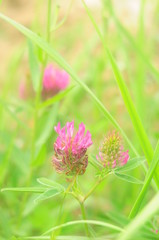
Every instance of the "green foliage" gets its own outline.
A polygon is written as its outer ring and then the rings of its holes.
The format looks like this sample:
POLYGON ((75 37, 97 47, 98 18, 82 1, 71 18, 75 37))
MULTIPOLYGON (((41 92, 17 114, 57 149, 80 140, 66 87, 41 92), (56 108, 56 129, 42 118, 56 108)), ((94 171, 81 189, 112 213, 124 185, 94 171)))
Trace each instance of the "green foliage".
POLYGON ((121 179, 128 182, 136 184, 142 184, 144 183, 140 180, 131 176, 131 175, 122 174, 115 172, 115 176, 116 176, 121 179))
POLYGON ((158 104, 159 100, 158 87, 159 72, 157 68, 159 43, 157 34, 159 22, 158 14, 159 8, 159 2, 142 0, 138 4, 139 13, 134 13, 133 9, 128 9, 124 3, 116 1, 116 5, 110 0, 101 0, 102 5, 94 10, 82 0, 83 6, 77 9, 76 1, 71 0, 61 4, 60 0, 35 1, 26 7, 17 0, 13 1, 0 1, 0 8, 4 14, 0 13, 1 26, 0 37, 2 53, 0 68, 1 89, 0 106, 0 228, 0 240, 14 239, 70 239, 97 239, 127 240, 125 239, 147 240, 158 239, 159 219, 158 171, 159 151, 159 136, 158 123, 159 115, 158 104), (52 162, 57 134, 53 129, 59 121, 62 126, 73 120, 76 129, 82 121, 92 136, 93 144, 88 151, 88 164, 85 174, 72 176, 61 175, 55 172, 52 162), (113 129, 120 132, 123 139, 123 151, 129 150, 129 161, 123 166, 111 169, 106 168, 95 158, 99 153, 102 140, 113 129), (43 86, 43 78, 45 67, 49 64, 66 71, 70 76, 70 85, 64 90, 45 96, 43 86), (128 15, 134 16, 132 24, 128 15), (122 5, 128 11, 123 14, 122 5))

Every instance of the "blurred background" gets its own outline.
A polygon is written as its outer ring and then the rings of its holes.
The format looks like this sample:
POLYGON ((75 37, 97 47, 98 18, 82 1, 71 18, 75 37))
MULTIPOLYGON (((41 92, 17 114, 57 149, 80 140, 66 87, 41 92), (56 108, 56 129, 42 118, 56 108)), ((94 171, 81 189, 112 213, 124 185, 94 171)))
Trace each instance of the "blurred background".
MULTIPOLYGON (((110 122, 105 119, 89 96, 77 85, 62 98, 58 98, 49 105, 41 107, 36 118, 34 110, 35 96, 32 84, 28 50, 28 40, 12 26, 0 20, 0 128, 0 188, 7 187, 38 186, 36 179, 40 177, 46 177, 67 185, 65 177, 57 174, 52 167, 51 160, 53 153, 53 146, 56 136, 53 128, 59 120, 62 125, 74 119, 77 128, 80 122, 84 122, 91 133, 94 144, 90 150, 90 154, 96 155, 99 146, 105 134, 114 128, 110 122), (21 83, 24 83, 25 94, 21 96, 20 90, 21 83)), ((158 106, 159 100, 159 93, 158 89, 159 79, 159 34, 158 30, 159 24, 159 0, 111 0, 87 0, 86 3, 91 10, 94 17, 104 35, 105 40, 115 58, 130 92, 136 108, 151 142, 154 147, 159 136, 159 110, 158 106)), ((114 77, 110 64, 95 30, 80 0, 69 1, 63 0, 53 0, 50 39, 50 43, 64 58, 76 72, 82 81, 88 85, 124 130, 141 156, 144 156, 114 77)), ((9 239, 15 235, 39 235, 56 224, 59 207, 60 197, 48 200, 36 205, 33 201, 37 194, 8 192, 0 194, 0 240, 9 239)), ((141 186, 119 180, 112 176, 103 182, 86 204, 88 219, 111 220, 108 212, 117 212, 127 216, 141 186)), ((46 40, 47 22, 47 1, 37 0, 2 0, 0 7, 1 12, 35 32, 46 40)), ((68 196, 64 205, 65 221, 81 219, 78 203, 68 196)), ((90 163, 87 170, 79 180, 84 192, 87 192, 95 180, 95 171, 90 163)), ((41 73, 45 54, 38 47, 33 45, 41 73)), ((83 229, 79 227, 73 227, 62 230, 62 234, 83 233, 83 229)), ((141 167, 131 172, 131 175, 142 180, 144 175, 141 167)), ((51 63, 58 67, 48 56, 47 64, 51 63)), ((97 232, 101 235, 106 233, 100 228, 97 232)), ((130 148, 130 158, 136 157, 130 148)), ((130 147, 123 140, 126 150, 130 147)), ((41 98, 41 105, 47 100, 41 98)), ((71 78, 70 86, 75 84, 71 78)), ((151 190, 147 198, 151 198, 151 190)))

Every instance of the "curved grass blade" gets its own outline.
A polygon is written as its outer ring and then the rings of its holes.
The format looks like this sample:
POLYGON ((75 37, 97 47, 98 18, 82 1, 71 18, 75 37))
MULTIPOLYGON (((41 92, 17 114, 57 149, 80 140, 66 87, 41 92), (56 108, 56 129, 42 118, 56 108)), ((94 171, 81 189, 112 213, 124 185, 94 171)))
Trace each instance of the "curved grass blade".
MULTIPOLYGON (((91 237, 81 236, 72 236, 66 235, 68 236, 57 236, 56 239, 59 240, 89 240, 90 238, 91 237)), ((23 237, 18 240, 35 240, 33 239, 42 240, 50 240, 50 236, 34 236, 30 237, 23 237)), ((111 239, 117 235, 115 234, 111 235, 113 234, 105 236, 100 237, 96 237, 96 240, 111 239)))
POLYGON ((23 240, 25 239, 26 240, 35 240, 33 239, 42 240, 50 240, 50 236, 32 236, 28 237, 21 237, 16 239, 21 240, 19 239, 23 240))
POLYGON ((74 225, 82 224, 86 224, 86 223, 88 224, 102 226, 107 228, 110 229, 121 232, 123 231, 123 229, 115 225, 100 221, 90 220, 80 220, 76 221, 72 221, 56 226, 50 229, 43 234, 44 235, 48 234, 58 229, 74 225))
POLYGON ((131 218, 135 217, 135 216, 139 210, 143 200, 146 194, 154 173, 157 165, 158 165, 159 161, 159 140, 158 142, 155 150, 153 159, 150 165, 150 167, 146 175, 145 181, 141 191, 137 198, 137 199, 133 207, 129 216, 131 218))
POLYGON ((131 238, 132 240, 132 238, 147 221, 150 220, 159 209, 159 193, 155 195, 155 196, 144 208, 127 226, 120 236, 116 239, 119 240, 127 240, 131 238))
POLYGON ((96 96, 83 81, 81 81, 77 75, 65 60, 43 39, 33 32, 26 28, 22 25, 18 23, 4 15, 0 13, 0 18, 4 20, 12 25, 25 35, 27 37, 35 43, 47 53, 54 61, 72 76, 73 80, 79 84, 91 97, 92 98, 99 109, 103 114, 121 133, 126 140, 133 151, 137 156, 138 154, 136 150, 133 145, 127 137, 125 133, 122 128, 121 128, 117 122, 105 107, 96 96))

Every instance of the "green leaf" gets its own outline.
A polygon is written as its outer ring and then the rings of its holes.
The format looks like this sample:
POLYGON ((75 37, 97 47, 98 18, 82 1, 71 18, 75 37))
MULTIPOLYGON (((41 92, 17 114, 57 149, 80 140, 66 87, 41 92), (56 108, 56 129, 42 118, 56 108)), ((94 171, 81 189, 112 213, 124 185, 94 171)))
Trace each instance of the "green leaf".
POLYGON ((115 172, 113 173, 119 178, 127 182, 129 182, 135 184, 143 184, 143 181, 140 180, 129 175, 122 174, 115 172))
POLYGON ((9 187, 11 188, 3 188, 2 187, 1 192, 7 191, 22 192, 29 192, 38 193, 42 193, 46 191, 46 188, 34 187, 16 187, 18 188, 14 187, 15 188, 9 187))
POLYGON ((37 203, 45 200, 56 196, 62 193, 63 192, 65 192, 63 190, 59 190, 55 188, 54 189, 50 189, 41 194, 34 200, 36 204, 37 203))
POLYGON ((28 41, 29 57, 29 61, 31 76, 32 81, 34 90, 37 92, 38 88, 39 88, 40 80, 40 71, 38 63, 34 50, 33 45, 31 41, 28 41))
POLYGON ((133 207, 130 214, 130 218, 132 218, 136 215, 140 208, 142 202, 147 192, 149 186, 153 177, 153 175, 159 162, 159 140, 158 142, 155 150, 153 159, 150 165, 150 167, 146 175, 146 177, 144 183, 144 184, 140 193, 137 198, 133 207))
POLYGON ((145 157, 138 157, 128 160, 127 164, 125 164, 125 165, 121 167, 116 169, 115 172, 120 173, 120 172, 124 172, 132 170, 140 166, 144 163, 145 159, 145 157))
POLYGON ((159 211, 159 193, 157 193, 154 198, 150 201, 138 215, 129 223, 117 239, 118 240, 122 240, 135 239, 134 235, 135 235, 143 225, 155 215, 155 213, 159 211))
POLYGON ((85 81, 81 81, 77 75, 73 70, 61 56, 43 39, 36 34, 31 31, 20 24, 2 14, 0 14, 0 18, 11 24, 15 27, 27 37, 35 43, 45 51, 54 61, 72 76, 73 80, 79 84, 91 97, 96 104, 100 111, 102 112, 106 119, 110 119, 109 120, 122 134, 135 154, 138 155, 137 151, 136 150, 130 141, 127 137, 125 133, 113 117, 105 107, 96 96, 88 87, 84 82, 85 81))
POLYGON ((57 189, 61 190, 65 190, 65 188, 60 184, 52 180, 45 178, 39 178, 37 179, 38 183, 39 183, 46 186, 57 189))

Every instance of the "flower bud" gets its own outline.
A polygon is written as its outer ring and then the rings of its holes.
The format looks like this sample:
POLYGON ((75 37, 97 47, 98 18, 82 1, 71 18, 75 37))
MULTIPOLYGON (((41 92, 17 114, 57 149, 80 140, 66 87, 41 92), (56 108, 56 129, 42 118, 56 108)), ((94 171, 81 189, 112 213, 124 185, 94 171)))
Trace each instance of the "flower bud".
POLYGON ((107 137, 105 137, 103 142, 101 146, 99 148, 99 153, 96 157, 99 162, 106 168, 111 169, 122 166, 126 164, 129 158, 128 149, 127 151, 123 151, 123 146, 121 142, 121 137, 120 137, 118 132, 112 131, 114 132, 110 132, 107 137))
POLYGON ((48 98, 53 96, 59 92, 60 91, 65 89, 69 84, 69 75, 66 71, 58 69, 54 67, 50 64, 45 68, 44 72, 43 81, 43 94, 44 98, 48 98))

